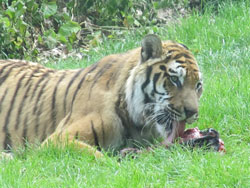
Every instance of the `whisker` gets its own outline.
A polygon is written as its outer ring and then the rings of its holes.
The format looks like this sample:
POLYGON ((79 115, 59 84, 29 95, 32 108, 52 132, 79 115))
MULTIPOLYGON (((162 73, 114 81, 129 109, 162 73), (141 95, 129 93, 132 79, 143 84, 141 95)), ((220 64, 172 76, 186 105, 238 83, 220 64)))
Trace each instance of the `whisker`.
POLYGON ((173 128, 173 121, 177 121, 178 119, 181 115, 180 113, 173 109, 168 106, 161 104, 153 103, 149 103, 147 104, 146 104, 143 110, 143 115, 145 123, 141 131, 141 134, 143 134, 143 130, 147 127, 150 127, 150 130, 155 126, 158 124, 164 126, 166 131, 170 131, 170 133, 172 132, 173 128))
POLYGON ((171 114, 175 114, 177 116, 181 116, 181 114, 175 110, 167 106, 166 105, 166 109, 165 107, 166 111, 167 111, 171 113, 171 114))

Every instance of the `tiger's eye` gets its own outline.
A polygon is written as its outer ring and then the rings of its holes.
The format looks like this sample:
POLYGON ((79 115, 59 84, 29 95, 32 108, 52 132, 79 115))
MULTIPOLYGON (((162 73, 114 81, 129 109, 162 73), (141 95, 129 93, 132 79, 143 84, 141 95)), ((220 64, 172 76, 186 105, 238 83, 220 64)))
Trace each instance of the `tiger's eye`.
POLYGON ((170 80, 175 83, 178 81, 178 77, 176 76, 170 76, 170 80))

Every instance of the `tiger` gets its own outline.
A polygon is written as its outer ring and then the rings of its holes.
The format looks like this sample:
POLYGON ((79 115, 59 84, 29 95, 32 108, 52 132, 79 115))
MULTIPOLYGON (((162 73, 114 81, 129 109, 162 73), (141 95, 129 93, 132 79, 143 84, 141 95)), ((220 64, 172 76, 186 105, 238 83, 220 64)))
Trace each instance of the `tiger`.
POLYGON ((141 46, 123 53, 108 55, 88 67, 70 70, 57 70, 46 67, 40 64, 22 60, 0 60, 0 141, 0 149, 2 153, 11 151, 27 144, 39 142, 43 146, 49 143, 59 144, 72 143, 82 151, 88 151, 97 158, 102 157, 104 151, 118 151, 127 147, 147 146, 155 143, 155 140, 160 140, 166 145, 172 144, 184 131, 186 123, 191 124, 198 119, 199 102, 203 88, 202 76, 196 60, 191 51, 183 44, 171 40, 163 41, 156 34, 149 34, 142 39, 141 46))

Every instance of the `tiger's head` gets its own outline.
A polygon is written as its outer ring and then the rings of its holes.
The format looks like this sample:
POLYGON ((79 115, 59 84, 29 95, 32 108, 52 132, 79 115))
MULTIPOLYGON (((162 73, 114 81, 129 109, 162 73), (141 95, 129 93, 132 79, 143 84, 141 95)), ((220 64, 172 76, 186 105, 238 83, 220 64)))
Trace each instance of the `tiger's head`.
POLYGON ((132 70, 126 84, 126 100, 128 108, 128 111, 135 125, 139 127, 149 126, 154 127, 156 132, 168 142, 173 142, 176 137, 183 134, 185 127, 185 122, 190 124, 198 120, 198 109, 199 99, 202 93, 202 80, 198 65, 194 57, 187 47, 176 42, 170 41, 163 42, 155 35, 148 35, 142 40, 141 53, 141 57, 139 62, 132 70))

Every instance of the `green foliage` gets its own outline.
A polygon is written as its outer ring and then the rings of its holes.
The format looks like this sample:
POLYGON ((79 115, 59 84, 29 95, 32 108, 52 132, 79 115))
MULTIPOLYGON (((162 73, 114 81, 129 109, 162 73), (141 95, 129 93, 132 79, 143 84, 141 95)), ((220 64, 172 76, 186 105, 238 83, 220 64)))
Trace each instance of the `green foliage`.
POLYGON ((79 9, 83 9, 83 15, 90 15, 89 18, 94 24, 101 25, 111 25, 126 26, 126 27, 146 25, 150 24, 151 25, 155 24, 157 20, 153 18, 156 13, 151 0, 100 0, 96 1, 88 0, 81 4, 79 4, 79 9))
POLYGON ((10 5, 7 0, 6 0, 1 3, 0 12, 0 58, 22 58, 29 59, 35 57, 39 52, 37 48, 38 47, 45 49, 54 47, 60 43, 66 44, 70 50, 77 40, 76 34, 80 31, 81 27, 78 23, 71 20, 71 16, 68 12, 59 13, 58 7, 55 1, 49 1, 45 0, 41 3, 37 0, 25 0, 9 1, 12 3, 10 5))
POLYGON ((40 50, 52 49, 62 43, 70 50, 77 44, 82 42, 81 38, 86 37, 89 41, 94 39, 93 43, 96 43, 96 36, 101 33, 95 33, 91 27, 93 25, 110 25, 121 26, 129 28, 134 26, 151 25, 155 24, 158 21, 154 18, 155 12, 150 0, 94 0, 88 0, 84 1, 74 0, 73 1, 61 0, 57 1, 53 0, 14 0, 2 0, 0 6, 0 58, 20 58, 31 59, 36 57, 40 50), (79 34, 82 29, 83 35, 79 34), (87 34, 83 32, 87 30, 87 34))
MULTIPOLYGON (((66 50, 67 52, 77 48, 96 46, 102 41, 104 35, 110 38, 119 38, 121 29, 126 30, 147 26, 154 26, 154 30, 161 21, 157 16, 158 9, 169 8, 178 13, 179 7, 187 9, 191 7, 198 7, 198 10, 204 10, 205 5, 219 7, 219 0, 127 0, 40 0, 0 0, 0 58, 37 59, 38 54, 44 51, 53 49, 59 46, 66 50)), ((230 1, 237 1, 235 0, 225 0, 225 2, 230 1)))
POLYGON ((41 6, 41 11, 44 18, 46 19, 54 15, 55 13, 56 15, 57 10, 57 6, 55 1, 53 2, 43 2, 41 6))

